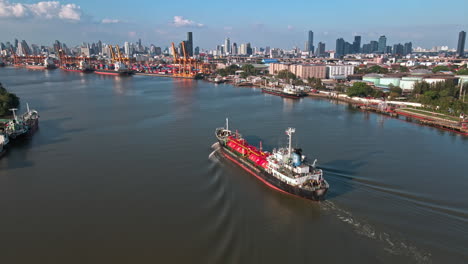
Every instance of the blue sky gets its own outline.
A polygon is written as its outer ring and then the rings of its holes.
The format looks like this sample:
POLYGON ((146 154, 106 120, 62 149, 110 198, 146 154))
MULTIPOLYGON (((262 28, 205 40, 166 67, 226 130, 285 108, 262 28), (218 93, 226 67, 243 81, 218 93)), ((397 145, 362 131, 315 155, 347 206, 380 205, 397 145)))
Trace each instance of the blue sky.
POLYGON ((101 40, 107 43, 121 43, 125 41, 135 41, 140 37, 145 44, 153 43, 160 46, 167 46, 172 41, 177 42, 184 38, 187 31, 194 32, 195 45, 205 48, 212 48, 223 42, 224 37, 230 37, 232 42, 242 43, 251 42, 253 46, 267 46, 285 48, 296 46, 303 48, 307 30, 313 30, 315 34, 314 45, 321 41, 327 43, 327 49, 335 49, 335 38, 342 37, 351 42, 354 35, 361 35, 364 43, 377 39, 381 35, 386 35, 390 44, 401 42, 413 41, 414 46, 430 47, 444 45, 455 48, 459 30, 468 30, 468 16, 464 13, 468 8, 468 0, 397 0, 387 1, 353 0, 303 1, 292 0, 286 1, 248 1, 244 0, 228 1, 215 1, 211 0, 197 1, 180 0, 176 1, 142 0, 137 1, 121 0, 85 0, 41 1, 0 0, 0 41, 4 42, 14 38, 25 39, 33 43, 48 44, 57 39, 73 45, 85 42, 101 40))

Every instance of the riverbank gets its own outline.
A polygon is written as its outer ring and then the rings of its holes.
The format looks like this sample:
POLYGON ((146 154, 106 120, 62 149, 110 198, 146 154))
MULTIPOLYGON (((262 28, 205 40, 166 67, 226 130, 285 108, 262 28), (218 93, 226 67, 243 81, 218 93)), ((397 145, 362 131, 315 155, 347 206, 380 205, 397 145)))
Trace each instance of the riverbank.
POLYGON ((418 103, 394 101, 387 101, 376 99, 371 99, 355 97, 349 97, 344 94, 325 92, 320 91, 318 92, 309 92, 308 95, 313 97, 326 98, 346 102, 364 111, 368 111, 386 115, 399 119, 402 115, 406 121, 413 121, 422 125, 430 126, 449 131, 466 136, 468 136, 468 119, 463 121, 454 117, 430 111, 412 108, 415 107, 421 107, 422 105, 418 103))

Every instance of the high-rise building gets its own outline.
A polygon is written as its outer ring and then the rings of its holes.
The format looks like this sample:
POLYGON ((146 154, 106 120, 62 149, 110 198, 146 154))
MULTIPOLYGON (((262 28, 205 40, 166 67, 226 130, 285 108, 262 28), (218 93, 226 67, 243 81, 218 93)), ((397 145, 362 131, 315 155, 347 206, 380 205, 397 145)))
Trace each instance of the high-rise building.
POLYGON ((409 42, 404 44, 404 48, 403 55, 407 55, 412 53, 412 44, 413 43, 409 42))
POLYGON ((247 55, 252 55, 253 54, 253 50, 250 43, 247 43, 246 45, 246 49, 247 55))
POLYGON ((392 54, 398 56, 405 55, 405 50, 403 45, 399 43, 398 44, 394 44, 393 47, 392 54))
POLYGON ((133 44, 128 42, 125 42, 124 45, 124 53, 125 53, 127 57, 131 57, 133 54, 133 44))
POLYGON ((231 53, 234 55, 237 55, 239 53, 238 50, 237 44, 234 42, 232 45, 231 49, 231 53))
POLYGON ((362 53, 366 54, 371 53, 371 44, 364 44, 362 47, 362 53))
POLYGON ((392 52, 392 47, 390 46, 386 46, 385 51, 384 53, 391 54, 392 52))
POLYGON ((24 40, 22 40, 22 41, 18 43, 17 54, 21 56, 22 55, 31 55, 31 51, 26 41, 24 40))
POLYGON ((325 56, 325 43, 321 42, 319 42, 318 45, 316 53, 316 56, 321 57, 325 56))
POLYGON ((232 50, 231 52, 231 47, 230 40, 231 39, 227 38, 226 37, 224 45, 225 49, 225 53, 227 54, 231 54, 232 50))
POLYGON ((192 32, 187 32, 186 49, 189 55, 189 56, 193 56, 193 36, 192 32))
POLYGON ((353 48, 352 46, 353 50, 353 53, 360 53, 361 49, 361 36, 356 36, 354 37, 353 48))
POLYGON ((345 42, 343 38, 340 38, 336 40, 336 52, 337 56, 343 56, 345 53, 345 42))
POLYGON ((347 42, 345 42, 344 47, 344 51, 343 55, 346 55, 352 53, 353 45, 351 43, 347 42))
POLYGON ((461 31, 459 34, 457 50, 457 56, 462 57, 464 56, 465 43, 466 39, 466 33, 465 31, 461 31))
POLYGON ((371 41, 370 44, 370 52, 368 53, 373 53, 378 52, 379 46, 379 42, 377 41, 371 41))
POLYGON ((380 36, 378 43, 378 52, 381 53, 385 53, 386 51, 386 49, 387 45, 386 47, 387 38, 383 35, 384 36, 380 36))
POLYGON ((194 51, 194 55, 199 55, 200 53, 200 49, 197 45, 197 47, 195 47, 194 51))
POLYGON ((313 52, 314 52, 313 35, 313 33, 310 29, 308 32, 308 39, 306 43, 307 44, 306 49, 306 51, 313 52))

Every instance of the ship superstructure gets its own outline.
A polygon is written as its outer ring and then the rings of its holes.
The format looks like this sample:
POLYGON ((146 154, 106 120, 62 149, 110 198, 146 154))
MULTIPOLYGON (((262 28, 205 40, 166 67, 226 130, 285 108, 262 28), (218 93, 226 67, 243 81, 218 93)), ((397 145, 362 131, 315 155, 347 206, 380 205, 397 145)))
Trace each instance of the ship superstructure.
POLYGON ((216 129, 216 136, 221 147, 223 155, 249 172, 270 187, 277 190, 304 198, 315 200, 322 200, 329 187, 329 185, 323 177, 323 170, 316 168, 316 159, 311 165, 308 161, 307 157, 302 154, 302 150, 297 148, 292 149, 292 137, 295 132, 295 128, 289 128, 285 131, 288 136, 288 147, 275 149, 271 152, 263 151, 261 146, 258 148, 248 144, 239 133, 230 131, 228 125, 228 120, 226 120, 226 127, 216 129))

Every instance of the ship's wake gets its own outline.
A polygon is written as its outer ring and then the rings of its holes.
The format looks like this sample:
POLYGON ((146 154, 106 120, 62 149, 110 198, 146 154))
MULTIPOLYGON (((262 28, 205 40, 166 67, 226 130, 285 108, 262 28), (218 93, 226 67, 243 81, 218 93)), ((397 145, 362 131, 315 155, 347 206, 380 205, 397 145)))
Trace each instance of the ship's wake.
POLYGON ((335 215, 341 221, 352 226, 356 233, 360 235, 377 241, 384 246, 384 250, 395 255, 411 257, 415 263, 432 263, 431 259, 431 255, 429 252, 425 252, 411 245, 402 237, 398 237, 395 235, 391 235, 383 231, 378 230, 370 224, 365 222, 364 220, 360 220, 353 216, 352 213, 341 208, 331 201, 328 200, 321 203, 321 209, 335 215))

